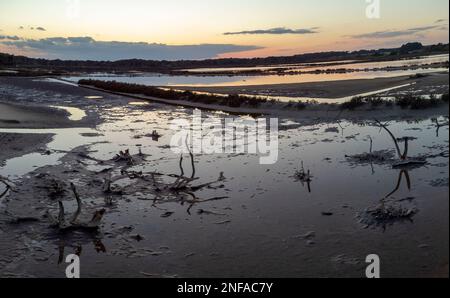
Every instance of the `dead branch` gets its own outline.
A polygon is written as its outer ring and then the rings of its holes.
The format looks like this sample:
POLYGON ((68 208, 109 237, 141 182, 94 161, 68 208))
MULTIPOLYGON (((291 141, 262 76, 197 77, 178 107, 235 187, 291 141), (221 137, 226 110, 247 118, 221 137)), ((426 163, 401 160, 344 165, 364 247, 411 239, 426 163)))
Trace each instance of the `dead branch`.
POLYGON ((120 162, 124 161, 129 165, 133 165, 134 163, 133 157, 131 155, 129 149, 128 149, 124 151, 120 151, 113 159, 114 162, 120 162))
POLYGON ((215 181, 199 185, 197 186, 193 186, 189 188, 193 191, 195 191, 194 192, 207 187, 211 187, 213 184, 224 181, 226 179, 223 172, 221 172, 218 179, 215 181))
POLYGON ((194 156, 192 152, 191 148, 188 143, 188 137, 186 137, 185 143, 191 159, 192 172, 191 179, 193 179, 194 178, 196 173, 195 164, 194 156))
POLYGON ((311 184, 313 176, 312 175, 310 170, 306 171, 305 170, 303 160, 301 163, 301 169, 295 173, 294 177, 304 185, 306 182, 306 184, 308 188, 308 192, 311 193, 311 184))
POLYGON ((97 163, 102 164, 105 162, 102 160, 91 157, 85 153, 84 152, 80 152, 79 154, 78 152, 78 156, 84 159, 85 159, 97 162, 97 163))
POLYGON ((382 129, 386 130, 393 140, 400 160, 399 162, 395 162, 393 165, 394 168, 404 167, 418 165, 422 165, 426 164, 426 160, 422 158, 418 158, 412 159, 408 158, 409 148, 409 141, 411 141, 415 139, 416 138, 408 137, 396 138, 392 132, 387 128, 387 125, 382 124, 379 120, 375 120, 378 126, 382 129), (400 149, 399 142, 404 142, 404 151, 402 154, 400 149))
POLYGON ((371 136, 368 136, 368 137, 370 141, 370 148, 369 153, 372 154, 373 152, 373 140, 371 136))
POLYGON ((401 152, 400 147, 398 143, 397 139, 394 135, 387 127, 387 125, 381 123, 380 121, 376 120, 375 120, 379 127, 387 131, 388 133, 391 137, 394 142, 398 155, 400 159, 403 159, 403 154, 401 152))
POLYGON ((11 185, 10 187, 9 183, 5 182, 7 181, 5 180, 1 177, 0 178, 0 182, 5 185, 6 188, 5 189, 0 195, 0 199, 4 197, 9 191, 11 189, 11 185))
POLYGON ((47 212, 49 218, 52 222, 52 225, 56 227, 61 231, 80 230, 93 231, 98 229, 100 225, 102 218, 106 211, 105 209, 100 210, 95 212, 92 218, 89 222, 85 223, 78 222, 78 218, 82 211, 82 202, 74 184, 71 182, 71 188, 77 202, 78 207, 74 214, 71 217, 70 221, 66 221, 64 205, 62 201, 58 201, 59 213, 57 219, 54 219, 51 213, 47 212))
POLYGON ((162 136, 163 135, 161 135, 155 130, 151 133, 153 134, 148 135, 153 139, 151 140, 158 142, 159 140, 162 136))
POLYGON ((433 124, 434 122, 436 126, 436 137, 439 137, 439 133, 441 128, 447 126, 449 126, 449 122, 447 118, 447 122, 441 123, 437 118, 433 118, 432 120, 433 124))
POLYGON ((74 224, 78 218, 81 212, 82 208, 82 203, 75 186, 72 182, 71 184, 71 186, 72 192, 73 192, 77 202, 77 209, 72 218, 70 222, 70 223, 74 224))

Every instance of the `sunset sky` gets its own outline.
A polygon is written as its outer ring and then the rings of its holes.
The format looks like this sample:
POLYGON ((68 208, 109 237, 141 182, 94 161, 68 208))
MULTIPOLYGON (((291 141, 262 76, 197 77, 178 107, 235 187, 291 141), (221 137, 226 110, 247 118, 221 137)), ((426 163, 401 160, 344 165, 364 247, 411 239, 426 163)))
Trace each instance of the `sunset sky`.
POLYGON ((37 57, 72 59, 99 59, 114 60, 124 58, 169 59, 196 59, 220 57, 247 57, 277 55, 289 55, 308 52, 388 47, 397 46, 409 41, 419 41, 425 44, 449 42, 448 19, 449 0, 380 0, 381 14, 379 19, 371 19, 366 16, 367 0, 172 0, 13 0, 0 0, 0 51, 37 57))

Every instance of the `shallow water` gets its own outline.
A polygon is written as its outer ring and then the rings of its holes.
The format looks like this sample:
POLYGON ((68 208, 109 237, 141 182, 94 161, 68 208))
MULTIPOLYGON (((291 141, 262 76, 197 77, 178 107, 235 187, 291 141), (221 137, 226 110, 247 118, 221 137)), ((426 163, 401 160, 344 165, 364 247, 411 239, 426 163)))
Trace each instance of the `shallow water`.
POLYGON ((51 106, 51 107, 62 110, 67 111, 65 112, 69 113, 68 119, 74 121, 79 121, 86 117, 87 115, 85 111, 81 109, 73 107, 59 106, 51 106))
POLYGON ((366 71, 349 73, 321 74, 283 75, 247 76, 185 76, 153 75, 146 75, 129 77, 123 76, 92 76, 70 77, 64 79, 76 82, 82 79, 92 79, 108 81, 114 80, 120 82, 153 86, 170 86, 175 87, 184 86, 207 87, 234 86, 253 86, 277 84, 303 83, 316 82, 361 79, 388 78, 392 77, 413 75, 419 73, 430 73, 448 71, 448 69, 442 68, 443 69, 436 68, 434 69, 422 69, 394 71, 366 71))
MULTIPOLYGON (((107 253, 97 253, 88 237, 83 242, 83 276, 141 276, 145 273, 157 276, 201 277, 261 277, 364 276, 366 255, 378 253, 383 260, 383 276, 420 276, 430 274, 448 264, 448 157, 432 157, 426 166, 409 171, 413 187, 409 190, 404 182, 393 196, 397 199, 414 198, 402 204, 414 206, 420 210, 411 222, 400 222, 385 228, 367 228, 358 222, 357 214, 376 204, 396 187, 400 171, 388 165, 353 164, 344 157, 369 151, 369 135, 374 139, 373 150, 394 149, 392 141, 386 133, 373 126, 347 122, 309 126, 299 126, 296 120, 280 119, 279 161, 273 165, 261 166, 257 155, 216 154, 195 156, 199 184, 216 179, 222 171, 227 179, 222 189, 205 189, 198 194, 202 197, 228 196, 227 199, 197 205, 188 213, 187 206, 173 202, 154 206, 145 193, 137 194, 125 200, 119 200, 113 210, 106 215, 104 227, 133 227, 133 233, 144 236, 144 241, 132 243, 134 253, 130 255, 119 238, 105 237, 101 240, 107 249, 107 253), (293 177, 303 160, 305 169, 310 169, 313 176, 310 189, 293 177), (312 231, 316 234, 311 243, 299 236, 312 231), (212 211, 216 214, 198 214, 200 210, 212 211), (161 216, 168 212, 174 212, 169 218, 161 216), (331 212, 333 216, 323 216, 322 212, 331 212), (145 254, 150 250, 159 253, 152 255, 145 254), (440 178, 444 183, 436 186, 440 178)), ((101 159, 109 159, 120 150, 131 149, 135 154, 140 144, 144 153, 150 155, 147 162, 135 170, 179 173, 179 155, 175 154, 167 147, 173 134, 168 125, 171 119, 190 119, 192 110, 180 108, 156 109, 152 106, 134 106, 107 109, 103 111, 107 122, 95 129, 38 130, 42 133, 54 133, 55 137, 48 147, 54 152, 49 156, 34 154, 11 160, 0 170, 0 174, 14 178, 34 169, 33 165, 56 164, 61 154, 56 150, 69 150, 82 145, 89 145, 90 156, 101 159), (144 136, 154 130, 163 135, 159 142, 144 136), (97 132, 102 136, 85 136, 97 132)), ((417 138, 411 145, 410 155, 448 153, 448 127, 441 128, 438 134, 430 118, 423 121, 404 121, 392 122, 390 127, 396 136, 409 136, 417 138)), ((39 245, 55 255, 35 266, 24 263, 23 267, 31 275, 60 276, 65 270, 57 265, 57 247, 53 241, 40 239, 39 245)), ((204 116, 222 119, 226 114, 204 112, 204 116)), ((13 130, 26 133, 31 130, 13 130)))
POLYGON ((322 63, 306 63, 282 65, 278 65, 263 67, 246 67, 224 68, 211 68, 189 69, 185 70, 194 73, 200 72, 209 73, 228 71, 232 71, 237 72, 241 71, 262 70, 287 69, 285 71, 293 71, 306 70, 311 71, 331 69, 341 68, 354 69, 376 68, 387 67, 398 67, 420 65, 445 62, 449 60, 449 54, 443 54, 441 55, 436 55, 411 59, 407 59, 383 62, 360 62, 352 60, 337 61, 333 61, 322 63), (324 65, 322 66, 315 66, 317 65, 324 65), (331 66, 328 64, 334 64, 331 66))
MULTIPOLYGON (((448 54, 408 60, 403 60, 384 62, 358 63, 333 66, 310 67, 302 66, 298 69, 293 69, 292 71, 304 70, 309 71, 333 69, 337 69, 343 67, 350 69, 358 69, 363 71, 348 73, 314 74, 282 75, 240 76, 241 75, 231 76, 171 76, 159 74, 149 74, 138 76, 117 76, 105 74, 77 77, 72 77, 64 78, 69 81, 76 82, 82 79, 94 78, 100 80, 115 80, 120 82, 140 84, 152 86, 191 86, 202 87, 225 86, 245 86, 298 83, 361 79, 385 78, 390 77, 414 75, 418 73, 431 73, 435 72, 448 71, 448 69, 444 68, 404 70, 385 71, 385 70, 374 71, 369 69, 389 67, 398 67, 416 65, 421 65, 431 63, 448 61, 448 54)), ((289 68, 294 67, 291 65, 283 66, 289 68)))

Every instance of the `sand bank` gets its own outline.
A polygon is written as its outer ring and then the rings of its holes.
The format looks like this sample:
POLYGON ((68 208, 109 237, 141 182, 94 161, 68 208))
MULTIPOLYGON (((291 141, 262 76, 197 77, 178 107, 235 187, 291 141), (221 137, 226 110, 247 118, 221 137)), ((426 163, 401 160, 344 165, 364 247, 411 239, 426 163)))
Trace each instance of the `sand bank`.
POLYGON ((336 99, 375 91, 385 89, 411 84, 409 87, 401 88, 395 91, 421 91, 430 87, 442 86, 448 90, 449 73, 433 73, 421 78, 411 78, 408 76, 385 78, 348 80, 304 83, 245 86, 213 87, 197 87, 187 86, 177 87, 177 89, 203 92, 207 92, 223 94, 238 94, 261 95, 287 97, 293 97, 324 98, 336 99))

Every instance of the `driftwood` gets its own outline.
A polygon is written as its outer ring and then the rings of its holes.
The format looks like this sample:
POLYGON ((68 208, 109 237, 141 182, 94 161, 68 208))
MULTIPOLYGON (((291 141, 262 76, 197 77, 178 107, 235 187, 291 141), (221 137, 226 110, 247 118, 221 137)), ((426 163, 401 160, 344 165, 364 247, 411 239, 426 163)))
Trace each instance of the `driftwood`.
POLYGON ((78 230, 95 231, 99 228, 102 219, 106 211, 105 208, 95 212, 91 220, 84 223, 79 221, 78 219, 82 211, 82 202, 80 197, 74 184, 71 182, 71 188, 75 198, 77 202, 77 209, 68 221, 66 218, 64 206, 63 202, 58 200, 59 212, 57 220, 49 212, 48 215, 52 222, 52 225, 56 227, 61 231, 78 230))
POLYGON ((439 137, 439 133, 441 128, 447 126, 449 126, 449 122, 447 117, 447 122, 443 122, 441 123, 437 118, 433 118, 432 121, 436 126, 436 137, 439 137))
POLYGON ((133 165, 134 163, 133 157, 131 155, 129 149, 128 149, 124 151, 120 151, 113 159, 114 162, 120 162, 124 161, 129 165, 133 165))
POLYGON ((415 140, 415 138, 408 137, 396 138, 394 134, 389 130, 387 125, 382 123, 375 119, 377 126, 386 131, 391 137, 395 145, 396 150, 400 161, 395 162, 393 165, 394 168, 411 166, 418 165, 422 165, 426 164, 426 160, 422 158, 408 158, 409 148, 409 142, 415 140), (402 154, 399 143, 404 142, 404 149, 402 154))
MULTIPOLYGON (((201 199, 196 196, 194 192, 207 188, 215 189, 214 184, 224 181, 225 177, 222 171, 217 179, 211 182, 195 185, 194 182, 200 179, 196 177, 195 157, 191 149, 188 144, 188 139, 186 139, 186 146, 190 159, 190 163, 192 171, 189 177, 185 176, 185 171, 183 167, 184 157, 182 153, 179 161, 180 175, 174 174, 167 174, 155 172, 147 172, 127 170, 128 166, 121 169, 120 174, 114 177, 109 177, 104 179, 103 188, 103 192, 107 195, 124 195, 126 186, 122 189, 114 188, 113 183, 122 179, 137 180, 135 185, 142 182, 151 184, 150 193, 155 194, 154 205, 158 202, 162 201, 167 202, 178 202, 191 204, 187 212, 196 204, 211 201, 228 198, 226 197, 216 197, 208 199, 201 199), (175 179, 169 183, 160 181, 158 177, 167 177, 175 179)), ((119 161, 128 160, 131 156, 128 150, 124 152, 120 152, 113 161, 119 161)))
POLYGON ((155 129, 151 134, 147 135, 153 139, 151 140, 158 142, 159 140, 162 136, 163 135, 160 135, 155 129))
POLYGON ((102 164, 105 162, 102 160, 97 159, 90 156, 83 152, 79 152, 81 153, 78 153, 78 156, 84 159, 85 159, 97 162, 97 163, 102 164))
POLYGON ((0 194, 0 199, 4 197, 11 189, 12 191, 12 187, 9 183, 8 179, 4 178, 5 177, 0 176, 0 183, 4 185, 5 186, 5 190, 1 193, 0 194))
POLYGON ((295 173, 294 177, 299 181, 303 184, 302 185, 306 184, 309 192, 311 193, 312 192, 311 188, 311 184, 313 176, 312 175, 310 170, 305 171, 304 164, 302 160, 301 165, 301 169, 295 173))

